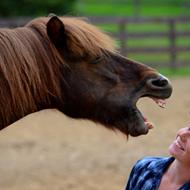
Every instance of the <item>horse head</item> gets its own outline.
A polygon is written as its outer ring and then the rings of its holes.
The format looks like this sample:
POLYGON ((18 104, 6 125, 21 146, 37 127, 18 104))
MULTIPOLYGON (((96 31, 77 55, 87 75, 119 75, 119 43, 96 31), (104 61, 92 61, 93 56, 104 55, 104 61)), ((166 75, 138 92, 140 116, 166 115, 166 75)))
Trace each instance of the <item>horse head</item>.
POLYGON ((140 97, 150 97, 157 101, 168 98, 171 95, 172 89, 171 85, 167 78, 161 75, 155 70, 147 66, 130 59, 125 58, 111 48, 110 42, 111 40, 96 29, 93 28, 85 23, 81 22, 70 28, 65 22, 54 15, 47 23, 47 33, 50 39, 68 66, 63 68, 64 78, 62 82, 62 86, 64 97, 64 101, 57 104, 59 109, 67 115, 74 118, 86 118, 102 124, 111 129, 117 129, 122 132, 134 136, 136 136, 147 133, 149 128, 144 117, 138 109, 136 104, 140 97), (74 31, 77 34, 73 35, 74 31))
POLYGON ((137 101, 142 97, 148 97, 152 98, 158 102, 171 96, 172 90, 171 85, 167 78, 161 75, 154 69, 120 55, 115 49, 113 40, 94 26, 90 24, 82 19, 52 16, 51 18, 46 17, 34 19, 25 26, 13 29, 0 29, 0 46, 1 50, 0 57, 0 120, 0 127, 1 129, 30 113, 49 108, 55 108, 67 115, 73 118, 78 118, 89 119, 95 122, 103 124, 107 128, 120 131, 127 135, 136 136, 147 133, 150 126, 139 110, 136 105, 137 101))

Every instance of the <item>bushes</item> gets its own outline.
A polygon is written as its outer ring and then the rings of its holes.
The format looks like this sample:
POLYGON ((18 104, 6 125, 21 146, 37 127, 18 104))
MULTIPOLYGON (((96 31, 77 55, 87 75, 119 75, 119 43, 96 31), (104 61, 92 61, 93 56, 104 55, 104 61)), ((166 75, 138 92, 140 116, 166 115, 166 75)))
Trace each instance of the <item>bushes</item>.
POLYGON ((34 16, 47 15, 50 13, 54 13, 60 15, 69 14, 73 14, 74 6, 76 0, 1 0, 0 7, 0 16, 3 17, 25 16, 34 16))

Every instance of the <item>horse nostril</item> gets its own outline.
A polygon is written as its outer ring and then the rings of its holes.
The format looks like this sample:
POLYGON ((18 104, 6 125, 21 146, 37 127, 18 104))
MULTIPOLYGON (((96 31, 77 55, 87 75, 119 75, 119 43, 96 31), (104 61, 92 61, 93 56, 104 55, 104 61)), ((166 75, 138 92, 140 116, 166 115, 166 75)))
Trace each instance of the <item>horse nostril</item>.
POLYGON ((155 76, 154 78, 150 78, 147 80, 146 81, 145 94, 150 95, 148 96, 152 97, 150 96, 155 97, 162 99, 165 99, 170 97, 172 92, 172 88, 171 84, 169 80, 163 76, 159 74, 160 75, 155 76))
POLYGON ((168 79, 164 77, 161 75, 159 77, 154 79, 150 79, 147 81, 147 85, 152 88, 163 88, 167 87, 169 83, 168 79))
POLYGON ((164 78, 158 78, 160 79, 153 80, 152 83, 154 86, 163 87, 167 85, 168 84, 168 80, 164 78))

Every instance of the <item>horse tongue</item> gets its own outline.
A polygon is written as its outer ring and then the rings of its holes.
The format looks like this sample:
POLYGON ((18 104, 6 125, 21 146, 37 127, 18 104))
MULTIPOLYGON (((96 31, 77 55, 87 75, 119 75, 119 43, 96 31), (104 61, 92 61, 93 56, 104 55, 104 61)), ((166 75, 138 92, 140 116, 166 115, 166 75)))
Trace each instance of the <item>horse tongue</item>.
POLYGON ((153 123, 147 121, 146 123, 145 121, 145 125, 146 125, 148 129, 153 129, 154 127, 153 123))
POLYGON ((165 108, 166 104, 166 100, 164 99, 151 98, 153 99, 153 102, 154 100, 156 104, 162 108, 165 108))

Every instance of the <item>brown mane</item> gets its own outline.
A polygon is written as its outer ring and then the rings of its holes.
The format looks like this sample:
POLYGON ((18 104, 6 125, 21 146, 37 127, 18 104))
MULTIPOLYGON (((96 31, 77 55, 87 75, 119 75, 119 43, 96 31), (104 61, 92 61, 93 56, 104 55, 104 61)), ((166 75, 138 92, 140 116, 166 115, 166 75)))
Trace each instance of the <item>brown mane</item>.
MULTIPOLYGON (((96 27, 90 24, 88 24, 87 20, 83 19, 84 18, 66 17, 61 17, 61 19, 64 24, 67 36, 69 38, 70 46, 69 45, 70 50, 82 56, 84 50, 88 50, 89 54, 94 55, 98 55, 102 52, 102 48, 110 51, 115 51, 114 41, 107 35, 105 34, 96 27)), ((43 31, 43 35, 46 36, 46 25, 49 18, 39 18, 30 22, 27 26, 35 28, 41 32, 43 31)))
MULTIPOLYGON (((39 102, 42 102, 47 105, 49 101, 49 94, 53 95, 62 99, 60 89, 60 83, 58 79, 60 78, 60 70, 59 68, 60 64, 66 64, 60 57, 57 51, 50 41, 46 33, 46 24, 49 18, 40 18, 32 21, 24 27, 20 27, 15 29, 0 29, 0 47, 1 51, 0 58, 0 86, 4 88, 4 92, 0 90, 0 95, 2 98, 0 102, 0 107, 4 107, 7 109, 0 109, 1 121, 5 125, 11 123, 12 118, 26 116, 28 109, 32 112, 37 111, 39 102), (7 96, 3 96, 7 90, 7 96)), ((88 24, 82 20, 74 18, 63 18, 63 20, 67 34, 70 39, 70 46, 71 50, 79 55, 83 53, 85 49, 92 54, 99 54, 103 48, 113 51, 114 49, 112 40, 97 29, 89 24, 88 24)))

